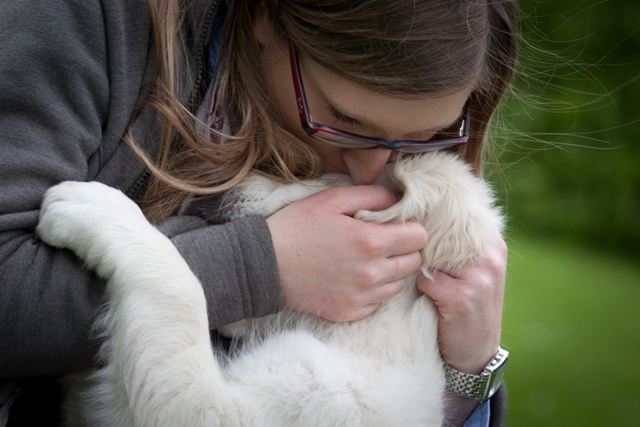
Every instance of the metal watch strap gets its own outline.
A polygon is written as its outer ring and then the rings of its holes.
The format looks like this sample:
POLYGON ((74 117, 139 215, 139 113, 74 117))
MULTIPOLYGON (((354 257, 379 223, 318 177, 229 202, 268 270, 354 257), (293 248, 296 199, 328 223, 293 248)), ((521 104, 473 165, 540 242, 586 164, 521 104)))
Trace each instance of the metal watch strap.
POLYGON ((456 394, 472 398, 479 401, 485 401, 491 397, 497 389, 499 384, 503 377, 506 364, 508 357, 508 352, 500 348, 497 355, 492 359, 483 372, 479 375, 468 374, 459 371, 445 363, 445 370, 446 386, 448 390, 456 394))

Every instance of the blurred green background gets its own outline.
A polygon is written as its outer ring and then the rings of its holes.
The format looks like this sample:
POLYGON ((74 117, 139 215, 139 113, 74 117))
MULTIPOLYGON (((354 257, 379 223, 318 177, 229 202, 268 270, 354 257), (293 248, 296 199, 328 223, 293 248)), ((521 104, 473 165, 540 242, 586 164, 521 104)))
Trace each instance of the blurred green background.
POLYGON ((507 237, 510 250, 502 344, 512 355, 506 378, 510 397, 509 426, 640 426, 640 141, 640 0, 533 1, 521 0, 522 16, 521 64, 511 93, 494 124, 498 160, 489 163, 489 171, 510 219, 507 237))

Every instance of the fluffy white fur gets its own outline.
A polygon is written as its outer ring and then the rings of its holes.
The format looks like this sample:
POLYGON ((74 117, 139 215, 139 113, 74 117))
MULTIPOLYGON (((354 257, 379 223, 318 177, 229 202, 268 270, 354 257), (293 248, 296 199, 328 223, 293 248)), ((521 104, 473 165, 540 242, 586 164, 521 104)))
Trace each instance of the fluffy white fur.
MULTIPOLYGON (((224 332, 246 338, 242 351, 231 359, 218 361, 211 347, 203 292, 200 284, 171 242, 147 222, 137 206, 120 192, 101 184, 65 182, 46 192, 37 233, 48 244, 71 249, 107 281, 108 307, 100 325, 106 337, 102 350, 105 365, 82 382, 74 381, 76 396, 69 415, 72 425, 109 426, 227 426, 231 427, 278 426, 440 426, 443 421, 444 374, 437 343, 437 311, 430 300, 415 290, 415 275, 406 279, 405 289, 369 317, 359 322, 334 324, 310 315, 287 312, 257 320, 248 320, 223 328, 224 332)), ((502 231, 502 220, 487 184, 472 175, 467 165, 451 154, 435 153, 401 160, 393 165, 389 178, 404 194, 399 203, 382 212, 358 212, 357 218, 378 223, 416 219, 425 225, 431 239, 424 251, 423 273, 428 274, 436 269, 451 271, 468 262, 479 262, 484 247, 502 231)), ((234 215, 269 214, 291 202, 332 186, 351 185, 347 177, 333 174, 305 184, 282 185, 253 173, 235 191, 234 215)))

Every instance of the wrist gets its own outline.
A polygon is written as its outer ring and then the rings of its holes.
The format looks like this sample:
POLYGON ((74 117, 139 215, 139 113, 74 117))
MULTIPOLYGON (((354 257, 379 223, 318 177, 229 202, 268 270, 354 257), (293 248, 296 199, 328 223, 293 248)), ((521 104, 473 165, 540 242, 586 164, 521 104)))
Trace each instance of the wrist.
POLYGON ((466 341, 460 340, 446 343, 446 348, 441 342, 441 353, 443 361, 458 371, 470 374, 479 375, 500 350, 499 341, 491 339, 487 342, 483 341, 485 337, 474 339, 470 339, 466 341))
POLYGON ((449 358, 442 356, 445 363, 458 371, 468 374, 479 375, 483 372, 485 368, 498 353, 500 349, 499 345, 492 346, 488 350, 481 352, 477 351, 466 359, 458 358, 449 358))
POLYGON ((458 395, 475 399, 480 402, 488 400, 496 391, 503 378, 508 360, 509 352, 500 348, 497 353, 484 368, 479 375, 467 373, 458 370, 449 364, 445 364, 445 375, 447 383, 447 390, 458 395))
POLYGON ((463 425, 475 410, 479 402, 473 399, 455 394, 448 391, 446 395, 445 404, 445 417, 446 423, 442 425, 448 427, 459 427, 463 425))

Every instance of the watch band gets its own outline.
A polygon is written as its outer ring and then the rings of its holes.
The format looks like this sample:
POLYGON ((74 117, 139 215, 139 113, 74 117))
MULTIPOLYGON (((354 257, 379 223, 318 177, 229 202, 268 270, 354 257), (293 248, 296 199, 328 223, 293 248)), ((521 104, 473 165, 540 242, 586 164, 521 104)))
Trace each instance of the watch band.
POLYGON ((488 364, 480 375, 476 375, 464 373, 457 370, 445 363, 445 374, 447 390, 459 395, 472 398, 481 402, 489 399, 497 390, 504 375, 505 370, 509 354, 507 351, 500 348, 497 354, 488 364))

